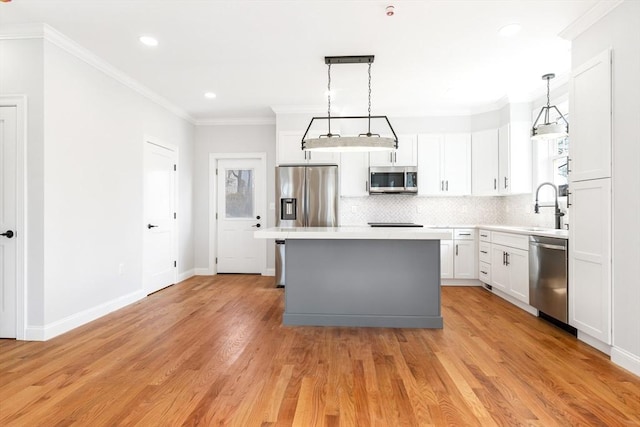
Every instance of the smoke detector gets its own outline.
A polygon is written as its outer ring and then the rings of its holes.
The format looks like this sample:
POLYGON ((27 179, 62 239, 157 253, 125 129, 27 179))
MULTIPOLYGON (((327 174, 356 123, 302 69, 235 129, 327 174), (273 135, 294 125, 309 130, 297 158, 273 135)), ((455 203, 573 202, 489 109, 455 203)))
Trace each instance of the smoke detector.
POLYGON ((388 5, 390 6, 387 6, 385 10, 386 10, 386 15, 389 16, 393 16, 395 12, 394 7, 393 5, 388 5))

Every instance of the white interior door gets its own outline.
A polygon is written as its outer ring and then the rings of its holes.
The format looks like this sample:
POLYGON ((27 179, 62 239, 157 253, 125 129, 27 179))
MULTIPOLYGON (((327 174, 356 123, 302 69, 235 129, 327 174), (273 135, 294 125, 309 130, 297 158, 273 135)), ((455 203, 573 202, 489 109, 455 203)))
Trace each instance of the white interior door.
POLYGON ((17 115, 17 107, 0 107, 0 235, 0 286, 0 338, 16 338, 16 312, 17 308, 16 289, 16 240, 15 235, 16 231, 16 195, 17 115))
POLYGON ((266 177, 262 159, 246 158, 248 159, 218 159, 217 171, 217 273, 261 273, 262 268, 263 246, 256 243, 252 233, 267 224, 264 211, 266 202, 266 188, 264 184, 266 177))
POLYGON ((146 141, 145 146, 144 195, 144 289, 149 294, 175 283, 177 278, 177 265, 175 253, 175 211, 175 198, 176 174, 175 167, 177 157, 175 151, 146 141))

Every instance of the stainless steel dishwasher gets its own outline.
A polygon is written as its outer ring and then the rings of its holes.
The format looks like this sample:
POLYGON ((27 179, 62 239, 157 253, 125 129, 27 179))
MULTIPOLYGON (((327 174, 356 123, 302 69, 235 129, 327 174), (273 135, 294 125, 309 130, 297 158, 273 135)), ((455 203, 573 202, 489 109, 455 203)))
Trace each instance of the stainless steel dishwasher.
POLYGON ((568 241, 564 239, 538 236, 530 236, 529 243, 529 304, 545 314, 566 324, 568 320, 568 241))

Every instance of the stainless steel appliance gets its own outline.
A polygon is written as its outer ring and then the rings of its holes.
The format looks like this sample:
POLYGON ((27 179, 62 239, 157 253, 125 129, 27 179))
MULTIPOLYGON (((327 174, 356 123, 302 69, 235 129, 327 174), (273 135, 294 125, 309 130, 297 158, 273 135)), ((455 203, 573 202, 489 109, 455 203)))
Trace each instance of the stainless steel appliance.
MULTIPOLYGON (((276 227, 333 227, 338 225, 338 199, 339 195, 338 180, 338 165, 281 165, 276 168, 276 227)), ((285 263, 285 242, 279 239, 276 243, 276 285, 281 287, 285 285, 284 267, 285 263)))
POLYGON ((404 194, 417 194, 418 190, 417 183, 417 167, 371 167, 369 170, 370 179, 369 180, 369 194, 399 193, 404 194))
POLYGON ((563 239, 539 236, 530 236, 529 243, 529 304, 545 314, 566 324, 568 320, 568 259, 567 240, 563 239))

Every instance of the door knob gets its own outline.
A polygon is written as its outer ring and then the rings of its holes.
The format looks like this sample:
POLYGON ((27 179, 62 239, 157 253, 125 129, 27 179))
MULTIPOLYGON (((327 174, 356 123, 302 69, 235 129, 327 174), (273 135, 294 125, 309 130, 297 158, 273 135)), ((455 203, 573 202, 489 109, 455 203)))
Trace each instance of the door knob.
POLYGON ((0 236, 5 236, 3 237, 11 238, 13 237, 15 233, 11 230, 9 230, 3 233, 0 233, 0 236))
POLYGON ((261 219, 261 216, 257 215, 259 216, 256 216, 256 219, 259 220, 261 219))
POLYGON ((156 225, 148 224, 147 227, 149 229, 158 227, 158 225, 156 225))
POLYGON ((251 226, 253 227, 260 228, 261 226, 262 225, 258 223, 258 224, 251 226))

